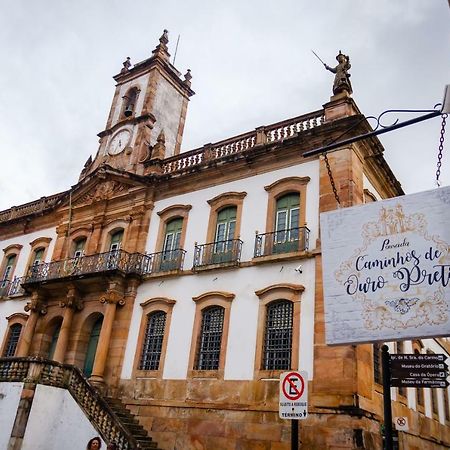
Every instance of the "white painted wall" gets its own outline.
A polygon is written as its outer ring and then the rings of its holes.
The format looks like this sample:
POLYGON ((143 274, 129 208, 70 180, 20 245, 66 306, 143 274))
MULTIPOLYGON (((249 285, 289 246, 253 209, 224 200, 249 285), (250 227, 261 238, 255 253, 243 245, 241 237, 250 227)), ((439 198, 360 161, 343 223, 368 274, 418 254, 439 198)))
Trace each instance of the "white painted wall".
POLYGON ((177 204, 188 204, 192 205, 189 215, 186 232, 186 239, 184 247, 187 251, 184 268, 191 268, 193 264, 193 255, 195 242, 201 244, 206 243, 206 238, 210 207, 207 201, 223 193, 235 191, 239 192, 246 191, 248 195, 244 198, 240 234, 243 245, 241 261, 247 261, 252 259, 254 250, 255 231, 265 232, 268 201, 268 194, 263 187, 279 180, 293 176, 303 177, 308 176, 312 179, 307 185, 306 204, 306 224, 310 231, 310 249, 314 249, 318 233, 319 183, 319 161, 310 162, 258 175, 173 197, 156 202, 153 212, 146 247, 147 254, 157 251, 156 242, 160 219, 157 213, 169 206, 177 204))
POLYGON ((304 273, 300 274, 294 270, 298 265, 298 261, 284 262, 227 270, 207 272, 163 280, 148 281, 139 287, 138 294, 135 302, 121 378, 130 379, 135 352, 141 350, 136 347, 142 312, 141 303, 150 298, 157 297, 167 297, 176 300, 170 326, 163 378, 170 379, 186 379, 195 311, 195 303, 191 298, 210 291, 226 291, 235 294, 230 313, 230 321, 224 379, 247 380, 254 378, 254 367, 259 300, 254 291, 279 283, 292 283, 305 285, 305 290, 301 297, 299 369, 307 370, 312 380, 313 360, 314 313, 315 277, 315 264, 312 258, 301 260, 304 273))
POLYGON ((17 410, 19 404, 21 392, 23 387, 23 383, 13 382, 9 383, 3 381, 0 385, 0 449, 7 449, 15 419, 17 410))
MULTIPOLYGON (((256 336, 259 300, 254 291, 279 283, 292 283, 305 285, 305 291, 302 295, 300 335, 300 370, 306 370, 312 378, 313 362, 315 265, 314 258, 302 260, 303 274, 294 271, 300 261, 274 263, 230 270, 217 270, 163 280, 149 281, 140 286, 134 308, 122 373, 123 378, 131 378, 136 348, 142 313, 141 303, 153 297, 166 297, 176 300, 172 315, 163 378, 186 379, 195 311, 195 304, 191 298, 210 291, 226 291, 235 294, 230 313, 230 324, 224 378, 238 380, 253 379, 256 342, 256 336)), ((160 221, 157 212, 176 204, 192 204, 187 225, 185 247, 187 251, 184 268, 192 268, 195 242, 206 243, 206 238, 210 207, 207 201, 223 193, 233 191, 245 191, 248 195, 244 198, 240 235, 243 241, 242 262, 251 261, 253 257, 255 234, 256 229, 261 233, 265 231, 268 202, 268 194, 263 187, 279 180, 293 176, 309 176, 312 180, 307 184, 306 205, 306 220, 310 233, 310 249, 314 249, 318 233, 319 179, 319 161, 313 161, 223 184, 156 202, 150 227, 146 249, 148 253, 154 253, 160 221)))
MULTIPOLYGON (((26 430, 22 446, 22 450, 59 450, 63 449, 72 450, 84 450, 89 440, 99 434, 91 424, 68 391, 58 388, 41 385, 37 385, 35 394, 26 430)), ((102 439, 102 448, 106 447, 102 439)))
POLYGON ((25 273, 26 266, 31 250, 30 243, 36 239, 41 237, 52 238, 46 255, 45 261, 50 261, 53 251, 57 235, 56 234, 56 228, 54 227, 19 236, 4 240, 0 243, 0 247, 2 250, 13 244, 19 244, 23 246, 22 250, 20 252, 19 256, 13 276, 22 277, 25 273))
POLYGON ((172 156, 174 152, 182 110, 183 98, 179 92, 164 78, 160 77, 157 84, 155 98, 152 112, 156 119, 152 133, 150 143, 154 145, 161 130, 163 130, 165 135, 166 157, 172 156))

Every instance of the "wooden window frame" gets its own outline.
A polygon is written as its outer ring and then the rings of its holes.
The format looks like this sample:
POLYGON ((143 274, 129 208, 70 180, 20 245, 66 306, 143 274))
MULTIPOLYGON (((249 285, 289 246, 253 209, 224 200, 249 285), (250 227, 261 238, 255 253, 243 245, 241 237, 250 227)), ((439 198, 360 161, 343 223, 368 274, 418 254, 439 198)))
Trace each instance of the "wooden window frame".
POLYGON ((10 331, 12 326, 18 324, 22 326, 21 330, 15 351, 15 355, 20 345, 21 340, 26 323, 28 319, 28 315, 23 313, 15 313, 5 318, 8 322, 8 326, 4 335, 2 344, 0 349, 0 353, 1 357, 3 357, 10 335, 10 331))
POLYGON ((10 281, 14 275, 21 249, 24 247, 19 244, 12 244, 3 249, 4 254, 2 262, 0 268, 0 281, 3 281, 4 277, 4 273, 5 271, 8 258, 13 255, 17 255, 16 256, 14 263, 9 276, 10 281))
POLYGON ((176 204, 177 205, 172 205, 156 213, 160 218, 155 252, 162 252, 164 246, 165 234, 167 223, 174 219, 179 218, 183 219, 182 225, 182 229, 180 239, 180 249, 184 249, 189 212, 192 208, 192 205, 188 205, 176 204))
POLYGON ((188 378, 208 378, 223 379, 225 366, 227 349, 231 306, 232 302, 235 297, 232 293, 220 291, 211 291, 192 298, 196 305, 189 359, 188 372, 188 378), (202 311, 211 306, 220 306, 224 308, 224 316, 219 361, 219 366, 217 370, 193 370, 195 364, 201 330, 202 318, 202 311))
POLYGON ((210 243, 214 242, 216 233, 218 213, 222 210, 228 207, 236 207, 236 220, 234 234, 234 239, 239 239, 241 232, 241 221, 244 198, 247 196, 247 192, 226 192, 206 201, 210 206, 210 211, 207 230, 206 243, 210 243))
POLYGON ((120 230, 123 230, 123 234, 121 242, 121 250, 127 251, 128 234, 129 228, 129 222, 122 220, 114 220, 105 228, 103 234, 101 242, 102 242, 101 249, 100 253, 106 253, 110 251, 111 239, 114 233, 120 230))
POLYGON ((48 249, 52 238, 44 237, 40 237, 30 242, 30 247, 31 247, 26 266, 25 275, 26 275, 32 266, 34 260, 34 256, 37 251, 43 248, 44 250, 42 257, 40 261, 43 263, 46 261, 48 249))
POLYGON ((268 194, 268 203, 266 221, 266 233, 270 233, 275 231, 275 215, 276 217, 277 200, 283 196, 290 193, 298 193, 300 206, 299 211, 299 227, 307 227, 306 216, 307 185, 309 182, 311 177, 298 177, 294 176, 278 180, 271 184, 264 187, 268 194))
POLYGON ((156 297, 139 304, 142 308, 142 313, 134 361, 132 378, 156 378, 161 379, 162 377, 165 363, 165 359, 172 315, 174 305, 176 304, 176 300, 163 297, 156 297), (158 370, 143 370, 139 369, 140 362, 145 336, 146 329, 149 315, 158 311, 163 311, 166 315, 163 340, 158 370))
POLYGON ((293 303, 292 345, 291 352, 291 370, 299 370, 299 364, 300 333, 301 321, 301 295, 305 288, 301 285, 286 283, 282 283, 269 286, 265 288, 255 291, 256 296, 260 299, 259 306, 257 328, 256 351, 254 365, 254 376, 256 380, 265 379, 277 379, 285 369, 279 370, 268 370, 262 369, 262 361, 264 344, 267 310, 267 306, 271 303, 277 300, 286 300, 293 303))

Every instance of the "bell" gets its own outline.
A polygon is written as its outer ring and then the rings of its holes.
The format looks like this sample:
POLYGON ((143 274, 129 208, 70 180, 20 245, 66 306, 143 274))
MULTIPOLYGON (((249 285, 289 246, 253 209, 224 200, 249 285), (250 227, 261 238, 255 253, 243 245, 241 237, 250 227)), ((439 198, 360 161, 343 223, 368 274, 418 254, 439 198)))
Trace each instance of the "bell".
POLYGON ((127 105, 126 110, 125 108, 124 114, 126 117, 130 117, 132 115, 133 111, 132 107, 131 105, 127 105))

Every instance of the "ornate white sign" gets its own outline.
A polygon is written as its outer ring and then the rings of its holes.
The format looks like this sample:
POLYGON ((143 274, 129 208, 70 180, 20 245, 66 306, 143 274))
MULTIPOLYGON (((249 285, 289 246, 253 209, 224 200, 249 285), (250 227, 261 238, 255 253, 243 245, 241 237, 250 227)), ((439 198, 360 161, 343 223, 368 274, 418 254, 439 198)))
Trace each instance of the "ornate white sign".
POLYGON ((336 344, 399 340, 420 337, 450 336, 450 187, 443 187, 438 189, 325 213, 321 213, 321 232, 325 310, 326 339, 328 344, 336 344))

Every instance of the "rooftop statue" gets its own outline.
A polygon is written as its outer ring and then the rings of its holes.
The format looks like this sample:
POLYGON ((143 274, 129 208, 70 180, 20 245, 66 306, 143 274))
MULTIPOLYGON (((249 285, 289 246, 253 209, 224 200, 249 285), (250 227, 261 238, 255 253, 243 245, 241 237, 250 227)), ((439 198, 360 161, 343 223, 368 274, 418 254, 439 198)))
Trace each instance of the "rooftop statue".
POLYGON ((340 50, 339 53, 336 57, 338 64, 335 68, 331 67, 324 63, 325 68, 336 75, 334 80, 333 87, 333 93, 334 95, 338 94, 342 92, 352 93, 352 89, 350 80, 350 76, 351 76, 348 72, 351 67, 349 56, 342 54, 340 50))

